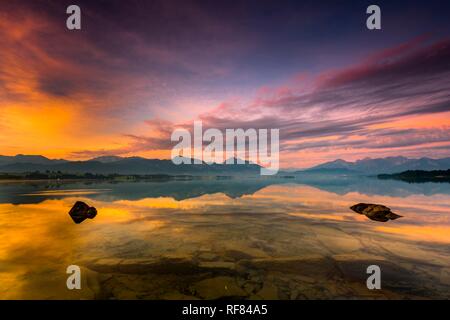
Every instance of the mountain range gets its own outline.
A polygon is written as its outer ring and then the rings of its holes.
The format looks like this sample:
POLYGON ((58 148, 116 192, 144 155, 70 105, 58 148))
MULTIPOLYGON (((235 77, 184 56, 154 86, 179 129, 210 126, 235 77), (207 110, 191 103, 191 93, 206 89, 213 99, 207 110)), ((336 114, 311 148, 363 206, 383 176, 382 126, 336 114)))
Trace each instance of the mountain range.
MULTIPOLYGON (((161 174, 180 175, 184 174, 195 175, 223 174, 228 175, 255 174, 259 175, 261 166, 248 162, 244 164, 231 166, 224 163, 206 164, 208 163, 175 165, 171 160, 150 159, 135 157, 103 156, 84 161, 72 161, 61 159, 49 159, 40 155, 17 155, 15 156, 0 156, 0 172, 10 173, 58 171, 66 173, 82 174, 86 173, 101 174, 135 174, 139 175, 154 174, 161 174)), ((373 159, 367 158, 351 162, 340 159, 324 163, 296 173, 329 173, 384 174, 397 173, 409 170, 445 170, 450 169, 450 158, 435 159, 427 158, 413 159, 400 156, 373 159)))
POLYGON ((306 170, 309 172, 316 172, 337 171, 370 174, 384 174, 397 173, 412 170, 422 170, 426 171, 435 170, 446 170, 450 168, 450 158, 435 159, 423 157, 424 158, 414 159, 399 156, 397 157, 375 158, 376 159, 367 158, 353 162, 350 162, 340 159, 318 165, 306 170))
POLYGON ((42 172, 50 171, 77 174, 91 173, 96 174, 148 175, 160 174, 177 175, 239 175, 246 174, 255 175, 260 173, 261 166, 247 162, 239 165, 230 165, 223 163, 208 164, 204 162, 200 164, 185 164, 175 165, 171 160, 149 159, 138 157, 121 157, 113 156, 99 157, 84 161, 70 161, 61 159, 55 160, 38 155, 17 155, 15 156, 0 156, 0 172, 5 173, 42 172))

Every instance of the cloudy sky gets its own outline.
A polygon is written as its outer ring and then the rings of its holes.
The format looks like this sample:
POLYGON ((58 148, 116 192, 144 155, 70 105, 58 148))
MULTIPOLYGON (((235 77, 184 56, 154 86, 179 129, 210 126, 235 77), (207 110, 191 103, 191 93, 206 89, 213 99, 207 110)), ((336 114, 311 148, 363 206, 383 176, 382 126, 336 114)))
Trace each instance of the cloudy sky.
POLYGON ((365 26, 368 1, 169 1, 71 1, 11 0, 0 3, 0 155, 40 154, 53 158, 86 159, 101 155, 139 156, 169 158, 172 145, 170 134, 174 128, 191 126, 193 120, 202 120, 204 128, 280 128, 282 167, 305 167, 337 158, 349 160, 383 156, 436 157, 450 156, 450 5, 449 1, 376 1, 382 11, 382 30, 370 31, 365 26), (78 3, 82 12, 82 31, 69 31, 66 27, 66 6, 78 3))

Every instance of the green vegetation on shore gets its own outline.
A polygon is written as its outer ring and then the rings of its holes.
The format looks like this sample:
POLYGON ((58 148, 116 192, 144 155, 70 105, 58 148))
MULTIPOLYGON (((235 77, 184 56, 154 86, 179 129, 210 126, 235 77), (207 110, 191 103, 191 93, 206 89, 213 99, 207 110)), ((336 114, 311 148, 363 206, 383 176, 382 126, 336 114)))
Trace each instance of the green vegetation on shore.
POLYGON ((11 180, 80 180, 112 180, 119 181, 142 180, 157 180, 165 179, 178 178, 189 179, 191 176, 173 176, 164 174, 144 175, 130 175, 108 174, 109 175, 87 173, 81 174, 73 174, 60 172, 48 171, 44 172, 34 171, 36 172, 18 173, 0 173, 0 181, 11 180))
POLYGON ((414 170, 409 170, 404 172, 393 174, 382 174, 378 175, 378 179, 390 179, 401 180, 407 182, 413 183, 428 182, 445 182, 450 183, 450 169, 448 170, 436 170, 432 171, 414 170))

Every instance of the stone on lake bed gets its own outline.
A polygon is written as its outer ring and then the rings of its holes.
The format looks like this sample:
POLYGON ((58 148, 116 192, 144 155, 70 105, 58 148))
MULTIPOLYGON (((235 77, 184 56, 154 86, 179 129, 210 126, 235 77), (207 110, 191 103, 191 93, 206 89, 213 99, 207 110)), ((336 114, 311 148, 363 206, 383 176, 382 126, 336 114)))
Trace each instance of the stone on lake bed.
POLYGON ((213 270, 215 269, 222 270, 235 270, 236 266, 235 263, 231 262, 219 261, 214 261, 210 262, 201 262, 199 263, 199 267, 202 269, 209 269, 213 270))
POLYGON ((248 295, 244 290, 237 285, 236 280, 232 277, 222 276, 217 277, 205 279, 194 284, 192 289, 202 298, 205 299, 233 298, 242 298, 248 295))
POLYGON ((69 214, 75 223, 78 224, 82 222, 87 218, 92 219, 97 215, 97 211, 95 207, 91 207, 85 203, 81 201, 77 201, 69 212, 69 214))
POLYGON ((265 282, 263 288, 255 295, 259 298, 265 300, 276 300, 280 299, 278 293, 278 289, 273 283, 267 282, 265 282))
POLYGON ((401 216, 392 212, 391 209, 383 205, 376 204, 362 203, 358 203, 358 204, 351 206, 350 209, 360 214, 364 214, 370 219, 376 221, 385 222, 389 220, 394 220, 399 218, 403 216, 401 216))

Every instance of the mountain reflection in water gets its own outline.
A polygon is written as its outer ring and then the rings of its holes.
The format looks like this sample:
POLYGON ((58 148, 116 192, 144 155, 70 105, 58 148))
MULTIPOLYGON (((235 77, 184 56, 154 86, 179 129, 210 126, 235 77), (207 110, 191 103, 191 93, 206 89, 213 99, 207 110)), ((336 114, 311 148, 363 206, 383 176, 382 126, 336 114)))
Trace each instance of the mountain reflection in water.
POLYGON ((286 299, 385 298, 450 298, 450 184, 409 184, 399 181, 351 178, 336 179, 248 179, 110 183, 0 183, 0 232, 5 240, 0 243, 0 297, 23 299, 110 299, 172 299, 195 298, 205 299, 228 298, 286 299), (404 218, 380 224, 352 211, 348 208, 358 202, 384 204, 404 218), (94 221, 89 219, 78 225, 73 223, 67 213, 76 201, 84 201, 99 211, 94 221), (82 290, 69 291, 66 287, 66 267, 73 263, 82 268, 82 290), (382 272, 382 291, 368 290, 366 286, 366 267, 372 264, 380 265, 382 272))

